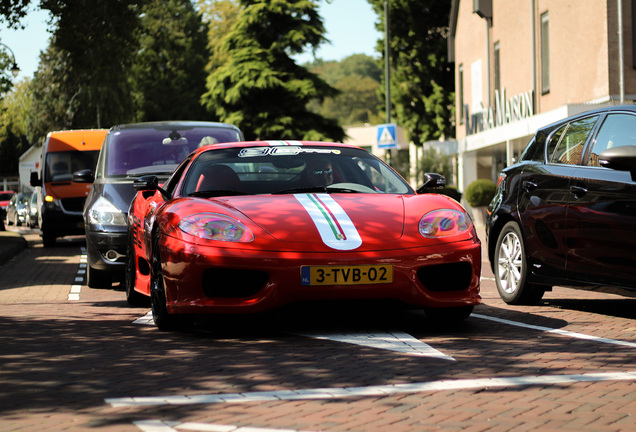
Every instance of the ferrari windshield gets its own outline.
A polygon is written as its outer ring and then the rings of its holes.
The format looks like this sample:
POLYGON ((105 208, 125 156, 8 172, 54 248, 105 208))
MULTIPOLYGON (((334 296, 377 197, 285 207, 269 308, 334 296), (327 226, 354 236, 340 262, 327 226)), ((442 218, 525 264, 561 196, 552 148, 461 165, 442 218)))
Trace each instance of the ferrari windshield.
MULTIPOLYGON (((182 160, 198 147, 209 144, 241 141, 241 137, 236 129, 230 128, 209 126, 180 128, 173 126, 158 128, 152 127, 123 129, 109 133, 105 146, 105 173, 106 177, 119 176, 138 176, 146 174, 170 174, 182 160)), ((102 169, 101 161, 98 169, 102 169)))
POLYGON ((274 194, 323 192, 346 193, 380 193, 413 194, 412 188, 386 164, 376 157, 362 149, 344 147, 309 145, 297 146, 278 146, 214 149, 200 154, 188 169, 181 195, 200 196, 215 196, 245 194, 274 194))

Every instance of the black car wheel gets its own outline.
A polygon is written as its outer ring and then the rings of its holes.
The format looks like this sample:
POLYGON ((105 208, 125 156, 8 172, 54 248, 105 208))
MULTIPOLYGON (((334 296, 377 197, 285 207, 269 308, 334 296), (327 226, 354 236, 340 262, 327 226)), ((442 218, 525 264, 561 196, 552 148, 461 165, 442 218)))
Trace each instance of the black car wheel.
POLYGON ((530 283, 528 271, 526 253, 522 234, 520 229, 516 222, 508 222, 503 228, 498 238, 495 251, 495 258, 496 262, 495 273, 496 284, 500 297, 508 304, 535 304, 540 301, 543 296, 545 289, 540 286, 530 283))
POLYGON ((131 235, 129 238, 127 249, 126 276, 126 296, 128 303, 132 306, 141 306, 148 307, 150 298, 134 290, 134 287, 136 279, 136 259, 131 235))
POLYGON ((158 248, 158 236, 153 242, 153 249, 151 271, 151 295, 150 299, 153 321, 158 328, 163 331, 168 331, 186 328, 191 322, 191 318, 187 315, 177 315, 169 313, 167 309, 167 303, 161 265, 158 248))
POLYGON ((12 225, 12 223, 9 217, 8 212, 5 213, 6 225, 12 225))
POLYGON ((87 267, 87 285, 91 288, 112 288, 112 278, 110 273, 92 268, 89 264, 87 267))
POLYGON ((16 212, 14 215, 14 223, 16 227, 21 225, 21 224, 18 213, 16 212))

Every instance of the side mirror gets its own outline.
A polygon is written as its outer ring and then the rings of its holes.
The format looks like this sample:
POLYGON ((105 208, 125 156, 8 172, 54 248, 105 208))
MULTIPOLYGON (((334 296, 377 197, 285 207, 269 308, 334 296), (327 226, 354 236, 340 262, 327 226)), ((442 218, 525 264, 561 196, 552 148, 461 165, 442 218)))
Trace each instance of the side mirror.
POLYGON ((158 177, 153 175, 142 176, 135 179, 133 185, 135 190, 139 192, 154 191, 158 190, 159 187, 158 182, 158 177))
POLYGON ((631 172, 632 180, 636 181, 636 146, 632 145, 621 146, 608 149, 601 152, 598 156, 599 164, 604 167, 616 170, 627 171, 631 172))
MULTIPOLYGON (((142 176, 135 179, 133 185, 134 189, 138 192, 147 193, 159 191, 163 197, 166 201, 172 198, 169 193, 160 187, 159 188, 159 184, 158 177, 153 175, 145 175, 147 176, 142 176)), ((145 198, 149 198, 146 195, 145 198)))
POLYGON ((85 170, 80 170, 73 173, 72 176, 72 181, 78 183, 93 183, 94 181, 94 173, 89 169, 83 169, 85 170))
POLYGON ((30 175, 30 185, 34 187, 42 186, 42 181, 39 177, 38 173, 36 172, 31 172, 30 175))
POLYGON ((445 187, 446 183, 445 178, 443 175, 435 173, 425 173, 424 176, 424 181, 422 185, 417 188, 416 192, 419 194, 425 193, 429 189, 436 189, 445 187))

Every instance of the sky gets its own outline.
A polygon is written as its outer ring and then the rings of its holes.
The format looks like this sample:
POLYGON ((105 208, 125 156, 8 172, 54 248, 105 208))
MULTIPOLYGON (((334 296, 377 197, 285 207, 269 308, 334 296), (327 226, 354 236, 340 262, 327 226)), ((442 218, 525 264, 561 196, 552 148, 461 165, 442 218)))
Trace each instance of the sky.
MULTIPOLYGON (((375 50, 376 42, 382 35, 375 29, 375 24, 378 19, 367 0, 318 0, 318 8, 326 29, 326 36, 330 43, 324 43, 316 53, 316 57, 325 60, 340 60, 353 54, 364 54, 377 58, 378 54, 375 50)), ((21 71, 17 78, 18 81, 25 77, 32 78, 33 74, 37 69, 40 51, 44 50, 48 45, 50 34, 47 30, 48 13, 32 7, 30 12, 23 23, 27 27, 23 30, 9 30, 6 25, 0 24, 0 42, 9 46, 21 71)), ((294 57, 298 63, 312 62, 313 57, 310 52, 294 57)))

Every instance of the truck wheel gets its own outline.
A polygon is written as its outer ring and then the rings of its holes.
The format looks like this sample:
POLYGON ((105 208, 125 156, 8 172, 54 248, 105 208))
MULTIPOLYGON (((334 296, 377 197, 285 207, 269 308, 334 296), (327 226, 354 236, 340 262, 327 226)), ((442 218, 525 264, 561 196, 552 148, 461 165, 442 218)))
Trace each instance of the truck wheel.
POLYGON ((45 247, 54 247, 56 243, 56 238, 55 233, 49 230, 42 229, 42 234, 41 234, 44 248, 45 247))

